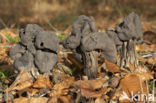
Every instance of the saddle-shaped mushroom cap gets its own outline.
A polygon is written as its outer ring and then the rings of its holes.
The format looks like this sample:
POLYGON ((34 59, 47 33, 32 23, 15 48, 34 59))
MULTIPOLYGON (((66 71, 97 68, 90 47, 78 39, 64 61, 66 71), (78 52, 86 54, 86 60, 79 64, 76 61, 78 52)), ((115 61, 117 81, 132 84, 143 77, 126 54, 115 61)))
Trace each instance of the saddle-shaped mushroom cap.
POLYGON ((10 50, 9 55, 12 59, 14 59, 18 58, 22 56, 22 54, 24 54, 26 50, 26 48, 19 43, 18 43, 10 50))
POLYGON ((39 49, 45 50, 43 49, 47 50, 51 50, 49 51, 56 53, 54 52, 58 53, 59 49, 59 40, 56 34, 54 33, 56 32, 45 31, 41 31, 41 33, 40 31, 36 37, 35 42, 35 46, 39 49))
POLYGON ((82 40, 82 50, 85 51, 89 52, 92 51, 101 50, 102 52, 102 56, 107 60, 113 63, 117 62, 116 61, 116 57, 117 53, 116 48, 114 43, 108 36, 108 35, 102 32, 95 32, 97 33, 93 33, 93 34, 86 37, 82 40))
POLYGON ((57 61, 57 54, 59 50, 59 40, 55 33, 53 32, 48 31, 44 31, 42 28, 35 24, 29 24, 27 25, 26 25, 25 29, 21 29, 20 33, 20 37, 21 39, 20 43, 16 44, 16 46, 12 48, 10 52, 10 56, 14 59, 14 66, 19 72, 21 69, 25 69, 28 71, 32 71, 33 73, 34 69, 36 72, 37 70, 41 73, 43 73, 50 72, 50 71, 56 63, 57 61))
POLYGON ((125 41, 127 41, 131 39, 141 40, 142 38, 143 33, 142 32, 142 25, 138 15, 135 13, 134 12, 130 13, 127 17, 125 17, 123 21, 120 25, 116 27, 116 31, 120 40, 125 41))
POLYGON ((39 49, 36 53, 35 58, 35 64, 41 73, 51 72, 49 71, 52 70, 53 66, 57 63, 58 58, 57 55, 49 52, 44 52, 40 50, 39 49))
POLYGON ((20 57, 15 59, 14 63, 14 67, 18 70, 24 69, 28 69, 26 70, 29 71, 33 68, 34 68, 34 59, 32 54, 28 52, 26 52, 20 57))
POLYGON ((92 18, 87 17, 87 16, 82 15, 80 16, 76 19, 72 25, 72 30, 71 35, 64 40, 63 42, 63 46, 67 49, 76 49, 80 44, 82 38, 87 35, 91 33, 92 32, 96 32, 97 30, 96 28, 94 19, 92 18))
POLYGON ((43 29, 39 26, 36 24, 27 24, 25 28, 20 30, 20 35, 21 43, 26 46, 30 43, 34 41, 35 36, 41 31, 43 31, 43 29))
POLYGON ((27 24, 25 28, 20 30, 20 36, 21 42, 25 47, 26 45, 26 47, 28 50, 29 51, 34 54, 35 54, 36 50, 34 46, 34 40, 36 36, 36 34, 37 36, 39 32, 44 30, 39 26, 36 24, 27 24))

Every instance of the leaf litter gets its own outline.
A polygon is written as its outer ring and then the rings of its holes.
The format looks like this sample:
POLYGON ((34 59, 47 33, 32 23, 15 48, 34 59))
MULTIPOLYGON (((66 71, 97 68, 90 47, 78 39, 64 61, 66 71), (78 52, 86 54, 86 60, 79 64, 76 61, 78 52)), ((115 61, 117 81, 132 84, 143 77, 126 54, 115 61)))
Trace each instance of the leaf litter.
MULTIPOLYGON (((116 101, 120 101, 122 103, 129 102, 129 103, 134 101, 126 100, 125 98, 121 100, 125 92, 130 99, 132 97, 131 93, 136 94, 142 93, 147 94, 152 93, 148 89, 148 85, 145 81, 151 81, 154 79, 153 74, 155 73, 156 59, 155 54, 156 48, 156 44, 148 44, 144 43, 136 46, 136 49, 139 54, 137 58, 138 58, 139 63, 138 67, 138 71, 135 71, 135 67, 129 63, 129 72, 122 71, 120 67, 115 64, 108 61, 102 62, 100 68, 101 70, 97 73, 97 78, 92 80, 88 80, 88 78, 82 77, 82 73, 83 63, 74 58, 73 53, 67 53, 63 49, 57 54, 63 56, 60 56, 57 64, 60 64, 54 67, 52 71, 52 75, 48 76, 48 77, 44 75, 40 74, 37 78, 33 78, 32 74, 27 71, 20 71, 13 83, 10 84, 4 91, 0 91, 0 95, 3 94, 7 94, 1 96, 0 99, 1 102, 16 103, 38 103, 39 100, 42 103, 77 103, 84 102, 89 103, 95 101, 95 103, 104 103, 116 101), (72 67, 78 67, 75 69, 79 69, 77 75, 73 75, 72 67), (57 81, 54 81, 54 78, 57 78, 57 81), (59 54, 59 53, 63 53, 63 55, 59 54), (66 68, 62 70, 60 68, 66 68), (106 68, 102 70, 101 68, 106 68)), ((0 52, 0 61, 3 62, 12 63, 10 57, 8 56, 8 52, 10 49, 3 47, 9 45, 13 46, 14 45, 7 42, 6 38, 2 37, 3 38, 1 43, 0 52)), ((11 31, 5 30, 0 33, 6 33, 10 36, 15 37, 19 37, 11 31)))

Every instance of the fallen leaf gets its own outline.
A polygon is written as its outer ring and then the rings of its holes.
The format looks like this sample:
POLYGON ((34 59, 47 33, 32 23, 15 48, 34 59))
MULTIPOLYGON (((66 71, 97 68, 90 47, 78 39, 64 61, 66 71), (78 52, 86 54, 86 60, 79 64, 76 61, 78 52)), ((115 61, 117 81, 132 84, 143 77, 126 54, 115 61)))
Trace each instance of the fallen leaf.
POLYGON ((96 91, 89 89, 85 88, 81 88, 80 91, 81 91, 81 95, 87 98, 87 99, 90 98, 96 98, 100 97, 106 93, 108 89, 106 88, 105 88, 100 91, 96 91))
POLYGON ((119 102, 122 103, 136 103, 129 100, 123 100, 119 102))
POLYGON ((13 100, 13 103, 47 103, 48 99, 49 98, 43 97, 35 97, 37 98, 33 97, 29 99, 25 97, 19 97, 21 98, 17 98, 13 100))
POLYGON ((121 77, 114 77, 109 80, 109 84, 112 88, 116 88, 119 84, 121 77))
POLYGON ((39 89, 44 88, 52 89, 50 88, 52 88, 52 84, 49 78, 50 77, 46 77, 40 76, 38 78, 33 85, 34 88, 41 88, 39 89))
POLYGON ((16 79, 12 85, 7 89, 5 91, 19 90, 22 90, 32 86, 33 84, 33 79, 30 73, 26 71, 23 69, 20 73, 16 78, 16 79))
POLYGON ((31 89, 33 88, 27 90, 27 92, 28 92, 30 96, 32 96, 39 92, 39 90, 37 89, 31 89))
POLYGON ((152 58, 147 59, 147 62, 150 64, 155 65, 156 63, 156 57, 152 57, 152 58))
POLYGON ((106 103, 103 98, 99 97, 100 98, 96 98, 95 103, 106 103))
POLYGON ((98 89, 102 87, 106 81, 103 77, 102 79, 92 80, 79 80, 73 83, 73 86, 76 86, 80 88, 85 88, 93 90, 98 89))
POLYGON ((105 59, 106 66, 106 70, 109 72, 115 73, 116 72, 120 72, 120 70, 118 66, 117 65, 110 62, 106 60, 105 59))
POLYGON ((141 72, 143 73, 136 73, 137 76, 141 78, 142 81, 144 81, 148 80, 153 79, 153 76, 151 72, 146 72, 148 73, 141 72))
POLYGON ((18 84, 18 85, 11 89, 14 90, 18 90, 18 91, 31 87, 33 83, 33 80, 29 80, 24 82, 18 84))
POLYGON ((13 100, 13 103, 28 103, 28 98, 24 97, 19 97, 21 98, 17 98, 13 100))
POLYGON ((131 97, 132 95, 131 95, 133 92, 133 96, 134 95, 138 93, 138 92, 146 94, 147 92, 146 84, 143 80, 142 81, 140 77, 139 79, 139 76, 135 74, 127 74, 120 82, 120 86, 124 92, 129 96, 127 97, 131 97))
POLYGON ((147 60, 141 56, 139 54, 138 56, 138 60, 144 62, 144 64, 147 60))
POLYGON ((74 100, 70 97, 72 96, 60 96, 59 99, 60 102, 63 103, 74 103, 74 100))
POLYGON ((74 77, 70 77, 66 79, 60 83, 54 85, 53 90, 49 95, 51 96, 49 97, 59 97, 63 95, 67 95, 69 90, 69 87, 73 84, 74 80, 74 77))
POLYGON ((134 72, 135 69, 133 65, 129 62, 129 68, 131 72, 134 72))
POLYGON ((58 103, 58 99, 55 95, 55 97, 51 97, 48 102, 49 103, 58 103))
POLYGON ((49 98, 43 97, 38 97, 36 98, 34 97, 30 99, 30 103, 47 103, 48 99, 49 98))

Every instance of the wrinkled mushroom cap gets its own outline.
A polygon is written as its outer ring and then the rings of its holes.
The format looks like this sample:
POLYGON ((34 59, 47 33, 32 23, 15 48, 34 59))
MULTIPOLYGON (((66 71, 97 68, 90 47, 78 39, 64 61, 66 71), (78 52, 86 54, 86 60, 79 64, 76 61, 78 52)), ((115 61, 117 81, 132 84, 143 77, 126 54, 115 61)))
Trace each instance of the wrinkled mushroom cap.
POLYGON ((122 23, 117 27, 116 26, 116 31, 120 40, 125 41, 127 41, 131 39, 141 40, 142 38, 143 33, 142 32, 142 25, 138 15, 135 13, 134 12, 130 13, 127 17, 125 17, 122 23))
POLYGON ((18 43, 10 50, 9 55, 12 59, 14 59, 18 58, 22 56, 22 54, 24 54, 26 50, 25 46, 24 48, 20 43, 18 43))
POLYGON ((35 55, 35 64, 41 73, 51 72, 49 71, 52 70, 53 66, 56 64, 58 59, 56 54, 50 53, 51 52, 46 52, 39 50, 38 50, 35 55))
POLYGON ((72 25, 72 30, 71 35, 64 40, 63 42, 63 46, 67 49, 75 49, 80 45, 81 39, 85 36, 86 36, 92 32, 96 32, 97 30, 95 24, 95 22, 93 18, 90 18, 84 15, 79 16, 77 19, 76 19, 72 25))
POLYGON ((39 32, 44 30, 39 26, 36 24, 27 24, 25 28, 20 30, 20 36, 21 42, 22 44, 27 46, 28 44, 29 46, 29 43, 33 42, 33 41, 35 37, 38 33, 39 32))
POLYGON ((114 43, 108 36, 108 35, 102 32, 95 32, 97 33, 93 33, 93 34, 86 37, 82 40, 82 47, 81 47, 84 52, 88 52, 96 50, 101 50, 102 52, 102 56, 107 60, 113 63, 117 62, 116 61, 116 57, 117 53, 116 48, 114 43))
POLYGON ((54 52, 58 53, 59 49, 59 40, 56 34, 54 33, 56 32, 45 31, 41 31, 41 33, 40 31, 36 37, 35 44, 35 45, 37 48, 38 49, 47 50, 51 50, 49 51, 56 53, 54 52))
POLYGON ((21 29, 20 34, 21 42, 17 44, 16 45, 16 46, 12 48, 10 52, 10 56, 14 59, 14 67, 19 71, 22 69, 26 69, 27 71, 34 70, 39 70, 40 73, 43 73, 50 72, 50 71, 56 63, 57 61, 57 54, 59 50, 59 40, 55 33, 53 32, 48 31, 44 31, 42 28, 35 24, 29 24, 24 28, 26 29, 21 29))
POLYGON ((23 69, 27 69, 27 71, 30 71, 33 67, 34 69, 34 59, 32 54, 28 52, 25 52, 23 55, 18 58, 15 59, 14 64, 15 69, 19 70, 23 69))

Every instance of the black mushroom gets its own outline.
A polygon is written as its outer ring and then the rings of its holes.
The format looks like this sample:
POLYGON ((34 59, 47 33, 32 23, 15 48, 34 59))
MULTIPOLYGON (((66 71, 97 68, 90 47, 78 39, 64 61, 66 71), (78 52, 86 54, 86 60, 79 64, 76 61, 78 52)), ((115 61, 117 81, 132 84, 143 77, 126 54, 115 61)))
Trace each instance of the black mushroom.
POLYGON ((77 57, 83 62, 84 66, 84 74, 88 76, 89 80, 90 79, 96 78, 98 61, 97 60, 98 54, 98 50, 101 50, 104 58, 114 63, 116 62, 116 48, 114 42, 112 42, 110 38, 106 34, 98 32, 96 28, 94 19, 84 16, 79 16, 75 21, 72 26, 72 32, 70 36, 63 42, 65 48, 70 49, 74 52, 77 57))
POLYGON ((120 59, 118 63, 120 66, 121 67, 129 67, 129 63, 133 65, 136 69, 137 65, 137 54, 135 49, 136 43, 140 43, 140 42, 142 39, 142 34, 143 36, 142 29, 142 25, 138 15, 135 13, 133 12, 128 15, 128 16, 124 18, 123 22, 119 24, 120 25, 115 28, 116 29, 107 30, 107 32, 110 38, 113 39, 114 42, 116 46, 120 53, 120 59))
POLYGON ((34 72, 45 73, 50 72, 50 71, 56 63, 58 58, 57 59, 57 54, 59 50, 59 40, 55 33, 53 32, 48 31, 44 31, 42 28, 35 24, 27 24, 25 28, 20 30, 20 35, 21 41, 18 43, 12 48, 10 52, 10 56, 14 59, 14 66, 16 70, 20 71, 21 69, 25 69, 28 71, 34 72))
POLYGON ((101 51, 102 53, 102 57, 107 60, 113 63, 116 63, 116 57, 117 53, 115 44, 114 43, 109 37, 108 35, 102 32, 97 32, 93 33, 93 34, 86 37, 82 40, 82 49, 84 52, 97 51, 101 51))
POLYGON ((89 79, 95 78, 96 77, 97 69, 96 71, 97 67, 97 60, 95 60, 97 57, 95 52, 94 51, 88 52, 84 52, 82 49, 82 42, 83 38, 84 38, 89 35, 93 35, 91 34, 98 31, 97 30, 96 28, 94 19, 92 18, 87 17, 87 16, 82 15, 80 16, 76 19, 72 25, 72 30, 71 35, 64 40, 63 42, 63 46, 67 49, 71 49, 74 53, 77 59, 81 61, 79 62, 83 62, 84 66, 84 74, 88 76, 89 79))

